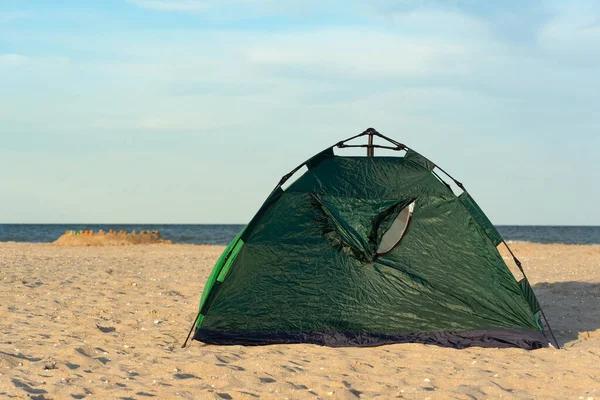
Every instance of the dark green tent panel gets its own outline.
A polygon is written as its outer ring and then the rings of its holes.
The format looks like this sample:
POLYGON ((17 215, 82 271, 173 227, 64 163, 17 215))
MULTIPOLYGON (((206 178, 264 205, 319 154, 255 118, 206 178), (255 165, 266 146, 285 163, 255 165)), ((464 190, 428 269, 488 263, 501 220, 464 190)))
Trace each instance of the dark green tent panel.
MULTIPOLYGON (((280 186, 290 175, 285 176, 249 224, 226 249, 205 286, 194 338, 207 343, 228 344, 313 343, 334 346, 366 346, 390 343, 417 342, 462 348, 475 345, 500 347, 513 346, 531 349, 547 346, 547 341, 536 319, 537 301, 529 285, 518 284, 495 246, 503 239, 467 192, 458 197, 434 173, 435 164, 409 149, 405 157, 346 157, 335 155, 331 147, 304 163, 309 170, 284 191, 280 186), (392 248, 381 252, 381 242, 388 231, 385 245, 392 248)), ((405 146, 391 140, 395 150, 408 150, 405 146)), ((375 131, 362 133, 384 137, 375 131)), ((337 147, 352 147, 343 141, 337 147)))

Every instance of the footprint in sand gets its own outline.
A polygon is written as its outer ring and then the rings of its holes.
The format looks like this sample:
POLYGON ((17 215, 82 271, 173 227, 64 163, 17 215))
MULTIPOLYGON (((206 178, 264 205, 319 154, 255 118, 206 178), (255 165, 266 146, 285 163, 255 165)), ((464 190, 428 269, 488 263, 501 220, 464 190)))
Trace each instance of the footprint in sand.
POLYGON ((294 367, 283 365, 281 365, 281 369, 282 368, 289 372, 293 373, 297 373, 302 372, 304 371, 302 367, 294 367))
POLYGON ((1 362, 5 362, 10 364, 14 362, 14 359, 23 360, 31 362, 37 362, 42 360, 42 358, 33 357, 29 357, 19 353, 20 354, 12 354, 2 351, 0 351, 0 360, 1 362))
POLYGON ((235 371, 245 371, 245 368, 239 366, 226 364, 215 364, 215 366, 225 367, 231 369, 235 371))
POLYGON ((39 281, 31 282, 25 280, 21 280, 22 284, 27 287, 32 289, 35 288, 40 287, 38 286, 44 285, 44 282, 39 281))
POLYGON ((195 375, 191 374, 183 373, 177 373, 172 376, 176 379, 201 379, 195 375))
POLYGON ((98 324, 96 324, 96 326, 100 331, 104 333, 108 333, 115 332, 116 330, 116 328, 111 326, 106 327, 98 324))
POLYGON ((41 395, 49 393, 46 390, 42 389, 36 389, 31 386, 36 386, 33 384, 29 384, 13 378, 11 381, 12 381, 13 385, 20 389, 21 389, 30 394, 41 395))
POLYGON ((307 386, 300 384, 296 384, 292 382, 286 382, 289 384, 293 387, 294 390, 307 390, 308 388, 307 386))
POLYGON ((360 397, 363 392, 360 391, 353 388, 352 388, 350 383, 346 381, 342 381, 342 382, 349 392, 358 398, 360 398, 360 397))
POLYGON ((156 395, 149 393, 141 391, 139 392, 137 392, 136 395, 146 397, 156 397, 156 395))
POLYGON ((248 392, 243 391, 239 391, 239 393, 244 394, 250 396, 254 398, 260 398, 260 396, 256 394, 248 392))

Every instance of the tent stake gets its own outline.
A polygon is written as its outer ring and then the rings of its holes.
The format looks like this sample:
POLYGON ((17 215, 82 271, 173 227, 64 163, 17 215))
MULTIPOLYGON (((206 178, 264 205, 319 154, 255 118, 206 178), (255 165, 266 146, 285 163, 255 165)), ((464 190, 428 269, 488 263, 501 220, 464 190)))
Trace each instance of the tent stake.
POLYGON ((185 348, 190 337, 194 328, 195 327, 200 316, 200 311, 199 311, 192 325, 185 341, 182 346, 182 348, 185 348))
POLYGON ((551 335, 553 340, 555 343, 557 347, 557 349, 561 349, 561 348, 556 338, 548 321, 540 305, 540 313, 542 316, 551 335))

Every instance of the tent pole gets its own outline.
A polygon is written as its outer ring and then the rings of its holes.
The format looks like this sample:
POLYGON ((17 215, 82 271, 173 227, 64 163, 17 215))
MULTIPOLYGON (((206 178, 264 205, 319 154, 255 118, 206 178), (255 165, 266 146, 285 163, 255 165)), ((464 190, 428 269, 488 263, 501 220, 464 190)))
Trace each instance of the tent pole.
POLYGON ((374 156, 373 137, 373 132, 374 131, 370 130, 368 132, 368 138, 367 155, 368 157, 372 157, 374 156))

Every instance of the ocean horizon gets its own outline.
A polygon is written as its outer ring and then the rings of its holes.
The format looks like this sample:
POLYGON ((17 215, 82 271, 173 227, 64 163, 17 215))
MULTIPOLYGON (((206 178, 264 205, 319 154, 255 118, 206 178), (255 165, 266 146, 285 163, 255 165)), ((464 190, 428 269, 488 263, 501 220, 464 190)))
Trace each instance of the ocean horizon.
MULTIPOLYGON (((20 242, 49 243, 54 241, 68 230, 103 230, 128 231, 159 230, 164 238, 178 244, 198 244, 227 245, 245 225, 241 224, 103 224, 94 223, 44 224, 26 223, 24 224, 0 224, 0 242, 20 242)), ((507 242, 523 242, 569 244, 582 244, 587 245, 600 244, 600 226, 567 226, 545 225, 497 225, 496 227, 507 242)))

